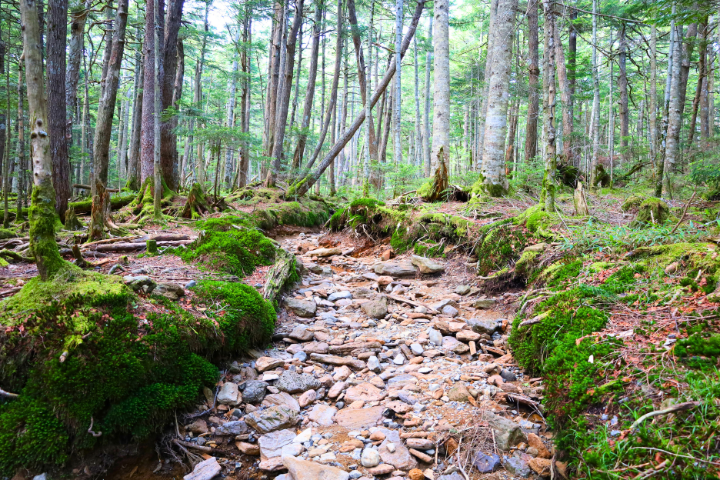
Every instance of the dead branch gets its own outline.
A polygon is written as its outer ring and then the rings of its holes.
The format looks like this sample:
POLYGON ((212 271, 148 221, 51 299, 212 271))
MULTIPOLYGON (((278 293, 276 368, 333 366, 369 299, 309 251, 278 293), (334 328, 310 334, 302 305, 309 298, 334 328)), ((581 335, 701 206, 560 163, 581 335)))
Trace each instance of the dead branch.
POLYGON ((397 302, 405 303, 415 307, 423 307, 428 309, 432 313, 439 313, 435 309, 414 301, 396 295, 386 294, 387 298, 391 299, 397 302))
POLYGON ((102 434, 102 432, 97 432, 97 433, 92 430, 93 425, 94 421, 93 417, 91 415, 91 421, 90 425, 88 429, 88 433, 89 433, 94 437, 100 437, 102 434))
POLYGON ((639 418, 631 425, 630 430, 634 430, 636 427, 649 418, 657 416, 661 416, 680 411, 688 410, 696 407, 700 405, 700 402, 685 402, 678 404, 674 405, 668 408, 647 413, 639 418))
POLYGON ((20 396, 17 394, 11 393, 6 391, 2 389, 0 389, 0 397, 13 398, 17 398, 20 396))
POLYGON ((182 446, 189 448, 195 449, 203 452, 210 453, 214 450, 210 447, 202 446, 189 442, 186 442, 181 440, 175 439, 173 439, 173 443, 182 446))
POLYGON ((693 192, 693 194, 684 207, 680 220, 678 222, 671 231, 670 233, 671 235, 675 233, 675 232, 683 222, 686 216, 686 214, 690 204, 695 197, 697 192, 693 192))

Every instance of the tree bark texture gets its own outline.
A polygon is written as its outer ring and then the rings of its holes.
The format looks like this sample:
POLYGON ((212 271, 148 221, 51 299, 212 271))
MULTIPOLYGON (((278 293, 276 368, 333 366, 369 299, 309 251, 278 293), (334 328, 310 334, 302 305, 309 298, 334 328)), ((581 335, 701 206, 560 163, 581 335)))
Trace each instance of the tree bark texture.
MULTIPOLYGON (((176 108, 177 104, 173 102, 174 98, 176 75, 178 67, 178 35, 181 23, 184 0, 169 0, 166 17, 166 23, 164 27, 164 39, 160 51, 163 56, 161 84, 162 94, 162 112, 171 107, 176 108)), ((178 171, 176 164, 178 160, 177 145, 177 136, 175 132, 177 125, 177 116, 173 115, 169 118, 163 118, 160 125, 161 143, 161 166, 163 179, 169 188, 174 191, 178 188, 179 180, 175 173, 178 171)))
POLYGON ((428 41, 430 46, 426 54, 425 76, 424 121, 423 149, 424 161, 424 167, 425 177, 429 177, 431 173, 431 149, 430 134, 431 130, 430 119, 430 77, 431 65, 433 58, 432 46, 433 42, 433 16, 431 15, 429 19, 428 36, 428 41))
POLYGON ((53 165, 52 175, 56 198, 55 207, 58 215, 63 222, 69 199, 71 195, 70 178, 70 169, 66 125, 67 121, 66 98, 66 49, 68 6, 67 0, 49 0, 48 40, 47 51, 48 123, 47 127, 50 140, 50 146, 53 165))
POLYGON ((434 26, 433 45, 434 67, 433 108, 433 128, 432 139, 431 172, 436 171, 439 167, 438 162, 445 159, 450 152, 449 135, 450 108, 449 33, 449 0, 434 0, 434 26))
POLYGON ((537 140, 539 109, 539 76, 540 72, 539 65, 539 23, 538 18, 539 2, 535 1, 533 4, 529 4, 527 12, 528 30, 528 101, 526 122, 525 143, 525 160, 528 164, 537 154, 537 140))
POLYGON ((545 23, 544 27, 545 43, 545 69, 544 94, 545 98, 544 121, 546 149, 545 156, 545 169, 540 202, 545 211, 554 213, 555 205, 555 196, 556 184, 555 180, 556 164, 556 140, 555 119, 556 97, 555 85, 556 49, 554 44, 555 18, 555 4, 553 0, 543 0, 545 23))
MULTIPOLYGON (((159 76, 163 79, 162 58, 157 63, 160 71, 156 73, 155 50, 155 36, 156 23, 154 18, 155 2, 159 2, 157 11, 162 12, 164 8, 164 0, 147 0, 145 15, 144 50, 144 71, 143 94, 141 140, 141 153, 140 157, 141 171, 141 184, 148 178, 154 176, 154 162, 155 110, 154 104, 155 90, 155 79, 159 76)), ((162 13, 157 20, 161 29, 163 20, 162 13)), ((157 51, 163 52, 162 45, 158 45, 157 51)), ((163 36, 159 35, 162 42, 163 36)))
POLYGON ((493 61, 488 78, 489 83, 485 123, 484 144, 482 160, 483 188, 485 192, 492 196, 502 196, 507 192, 508 186, 505 167, 505 146, 507 130, 507 114, 508 110, 510 78, 512 63, 512 48, 513 44, 515 11, 518 5, 517 0, 500 0, 494 24, 494 32, 491 31, 493 51, 488 54, 492 56, 493 61))
POLYGON ((665 158, 663 172, 659 172, 658 179, 659 183, 663 178, 665 180, 656 187, 656 196, 660 197, 662 194, 662 185, 664 184, 666 193, 670 193, 670 178, 671 169, 675 167, 681 125, 682 115, 681 98, 679 92, 681 85, 681 73, 682 69, 680 40, 681 36, 679 31, 682 27, 677 26, 676 29, 676 38, 673 44, 673 63, 670 93, 670 102, 668 114, 668 125, 665 149, 665 158))

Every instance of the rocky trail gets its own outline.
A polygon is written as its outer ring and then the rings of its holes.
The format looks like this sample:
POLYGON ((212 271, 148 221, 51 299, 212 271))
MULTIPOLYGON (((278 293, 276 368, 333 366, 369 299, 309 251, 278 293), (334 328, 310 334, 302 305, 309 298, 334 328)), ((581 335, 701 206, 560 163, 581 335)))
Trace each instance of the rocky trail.
MULTIPOLYGON (((391 260, 390 249, 379 245, 353 258, 357 241, 347 236, 300 233, 279 239, 286 250, 296 253, 304 266, 302 280, 283 299, 272 347, 233 362, 214 391, 205 389, 206 403, 178 425, 176 443, 195 467, 185 480, 208 480, 220 474, 233 478, 275 478, 282 480, 412 479, 461 480, 484 478, 503 479, 550 475, 552 435, 547 429, 539 406, 543 390, 541 378, 526 378, 507 349, 507 329, 522 292, 510 292, 488 299, 472 283, 477 277, 464 255, 442 262, 408 254, 391 260)), ((561 462, 555 462, 555 473, 564 474, 561 462)), ((127 478, 127 472, 116 471, 114 478, 127 478)))

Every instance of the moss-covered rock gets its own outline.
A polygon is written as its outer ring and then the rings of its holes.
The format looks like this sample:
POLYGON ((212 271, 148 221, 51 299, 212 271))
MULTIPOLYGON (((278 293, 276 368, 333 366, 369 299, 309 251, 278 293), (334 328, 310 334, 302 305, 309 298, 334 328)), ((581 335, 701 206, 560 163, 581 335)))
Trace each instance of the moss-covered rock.
POLYGON ((663 200, 656 198, 648 198, 639 205, 636 218, 630 223, 630 227, 635 228, 642 228, 651 225, 663 225, 670 216, 670 208, 663 200))

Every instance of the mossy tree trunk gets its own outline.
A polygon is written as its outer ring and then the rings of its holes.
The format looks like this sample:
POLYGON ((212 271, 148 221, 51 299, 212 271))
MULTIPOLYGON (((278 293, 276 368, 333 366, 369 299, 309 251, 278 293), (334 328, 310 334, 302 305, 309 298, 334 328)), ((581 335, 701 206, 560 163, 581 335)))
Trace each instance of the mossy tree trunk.
POLYGON ((29 217, 30 221, 30 250, 35 258, 41 280, 48 280, 63 267, 65 262, 60 255, 55 238, 54 226, 56 218, 55 207, 55 193, 52 181, 52 162, 49 137, 47 131, 47 107, 44 86, 44 77, 42 59, 42 46, 37 3, 33 0, 21 0, 20 5, 23 27, 23 37, 27 92, 31 129, 31 156, 33 164, 33 187, 29 217))

